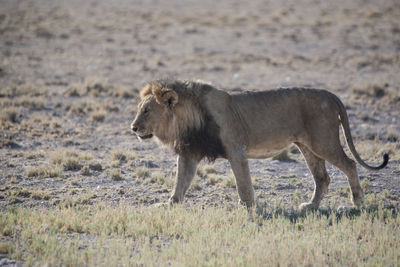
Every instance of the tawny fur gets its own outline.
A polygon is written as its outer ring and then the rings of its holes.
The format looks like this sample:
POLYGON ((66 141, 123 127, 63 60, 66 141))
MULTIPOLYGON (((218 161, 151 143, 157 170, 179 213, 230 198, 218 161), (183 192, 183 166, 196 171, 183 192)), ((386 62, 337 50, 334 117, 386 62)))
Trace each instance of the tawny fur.
POLYGON ((328 187, 330 180, 325 167, 325 160, 335 165, 347 175, 351 190, 353 203, 358 206, 362 205, 363 194, 359 181, 355 164, 344 152, 339 139, 339 126, 342 125, 349 147, 357 162, 368 169, 375 170, 383 168, 388 163, 388 157, 385 153, 383 164, 377 167, 372 167, 363 162, 355 149, 350 132, 347 114, 343 104, 335 95, 325 90, 305 89, 284 89, 256 92, 247 92, 235 95, 231 95, 210 85, 199 82, 177 81, 156 81, 150 83, 143 88, 137 114, 131 126, 138 135, 144 137, 155 135, 164 143, 170 145, 178 155, 178 170, 174 190, 170 200, 171 204, 182 201, 195 173, 198 163, 204 156, 212 160, 219 157, 228 159, 234 172, 240 201, 250 206, 255 202, 254 193, 249 172, 247 158, 264 158, 272 156, 293 143, 299 147, 315 180, 314 193, 310 202, 302 204, 301 208, 317 208, 328 187))

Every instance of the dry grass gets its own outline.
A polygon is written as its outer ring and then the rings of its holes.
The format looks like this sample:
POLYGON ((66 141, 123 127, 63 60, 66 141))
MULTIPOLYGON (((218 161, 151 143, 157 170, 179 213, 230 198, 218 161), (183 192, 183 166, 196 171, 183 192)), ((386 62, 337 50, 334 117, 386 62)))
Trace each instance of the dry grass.
POLYGON ((112 159, 113 161, 124 162, 127 160, 127 156, 125 152, 121 150, 114 150, 112 153, 112 159))
MULTIPOLYGON (((62 177, 62 171, 77 171, 81 170, 83 175, 90 175, 90 170, 101 171, 102 167, 100 163, 94 162, 92 164, 93 154, 86 152, 80 153, 73 151, 65 150, 67 151, 54 151, 50 153, 48 160, 51 164, 36 167, 32 167, 27 170, 25 174, 29 177, 34 178, 58 178, 62 177)), ((37 154, 33 153, 28 155, 27 158, 34 159, 43 157, 43 154, 37 154)))
POLYGON ((207 175, 206 180, 206 184, 209 185, 214 185, 220 183, 223 179, 222 177, 214 174, 209 174, 211 175, 207 175))
POLYGON ((110 171, 110 179, 116 181, 120 181, 124 179, 121 173, 121 170, 119 169, 114 169, 110 171))
POLYGON ((135 93, 130 90, 126 88, 116 88, 101 79, 94 77, 90 78, 87 78, 83 83, 77 84, 72 85, 64 94, 69 97, 82 97, 86 96, 93 97, 103 97, 101 96, 119 97, 128 99, 134 97, 135 93))
POLYGON ((45 101, 43 97, 36 97, 22 96, 17 98, 13 101, 12 105, 16 107, 22 107, 29 108, 36 111, 44 109, 45 107, 44 101, 45 101))
POLYGON ((12 107, 11 107, 2 108, 2 109, 0 117, 1 121, 8 121, 14 123, 18 122, 19 112, 16 108, 12 107))
POLYGON ((278 210, 267 212, 261 209, 257 212, 248 213, 245 209, 211 208, 186 208, 182 206, 171 208, 133 208, 129 206, 110 207, 102 205, 85 207, 79 206, 46 210, 41 210, 18 208, 11 208, 0 215, 0 233, 5 241, 2 246, 2 252, 7 253, 9 258, 17 259, 28 265, 102 266, 130 265, 134 264, 146 266, 163 265, 167 262, 171 265, 197 266, 202 265, 233 266, 301 266, 310 265, 323 266, 396 265, 400 257, 400 243, 398 239, 400 235, 400 216, 393 215, 391 210, 380 209, 347 216, 334 213, 319 213, 303 216, 292 213, 282 213, 278 210))
POLYGON ((101 163, 97 162, 92 162, 94 163, 90 163, 89 166, 90 169, 96 171, 102 171, 103 168, 102 167, 101 163))
POLYGON ((367 84, 363 86, 352 89, 351 100, 365 105, 366 103, 370 104, 374 104, 376 103, 384 105, 400 105, 400 95, 399 88, 386 83, 383 84, 367 84))
POLYGON ((31 178, 57 178, 62 177, 60 168, 56 166, 42 166, 38 167, 34 167, 30 168, 26 171, 26 175, 31 178))
POLYGON ((396 143, 392 143, 384 142, 377 140, 361 140, 356 142, 356 148, 362 159, 372 164, 377 164, 382 162, 382 156, 384 153, 388 153, 390 157, 390 161, 395 160, 400 160, 400 146, 396 143))
POLYGON ((80 163, 79 159, 74 157, 68 157, 70 158, 66 158, 62 163, 62 167, 63 165, 64 170, 68 171, 72 171, 79 170, 83 167, 82 166, 80 163))
POLYGON ((75 104, 71 106, 67 106, 66 108, 69 113, 70 114, 81 115, 85 115, 89 114, 93 111, 95 110, 95 104, 91 102, 84 102, 76 104, 75 104))
POLYGON ((102 111, 100 111, 93 113, 91 116, 91 120, 95 122, 104 122, 106 114, 106 113, 102 111))
POLYGON ((166 188, 171 188, 174 182, 172 178, 169 176, 167 176, 160 172, 154 172, 151 174, 150 181, 152 183, 156 183, 165 187, 166 188))
POLYGON ((50 163, 56 166, 59 166, 63 168, 63 170, 68 171, 75 171, 80 170, 86 166, 85 163, 92 160, 93 159, 93 155, 92 154, 87 152, 81 153, 76 152, 71 150, 66 150, 64 151, 55 151, 50 154, 50 163))
POLYGON ((84 165, 81 169, 81 171, 82 175, 87 176, 91 174, 90 172, 90 168, 89 165, 84 165))
POLYGON ((139 178, 146 178, 150 177, 150 172, 148 168, 143 166, 139 167, 138 167, 135 172, 136 173, 136 177, 139 178))
POLYGON ((292 161, 292 159, 291 159, 287 150, 283 150, 281 153, 273 157, 272 156, 272 160, 287 161, 292 161))
POLYGON ((236 186, 236 184, 235 179, 233 175, 228 175, 225 179, 223 185, 228 188, 235 188, 236 186))

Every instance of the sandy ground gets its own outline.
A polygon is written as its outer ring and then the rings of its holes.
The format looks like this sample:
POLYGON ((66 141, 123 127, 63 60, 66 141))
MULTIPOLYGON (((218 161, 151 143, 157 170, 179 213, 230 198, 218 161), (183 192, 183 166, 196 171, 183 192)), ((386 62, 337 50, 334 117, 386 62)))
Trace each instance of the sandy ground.
MULTIPOLYGON (((358 168, 369 203, 381 202, 399 207, 400 181, 400 3, 394 0, 370 1, 260 1, 158 1, 95 0, 89 1, 28 1, 2 0, 0 6, 0 104, 1 110, 0 147, 0 206, 20 205, 30 207, 83 204, 99 202, 115 203, 124 202, 139 206, 168 201, 176 165, 173 154, 153 141, 139 143, 130 133, 129 126, 135 114, 139 90, 147 81, 168 77, 180 79, 202 79, 231 92, 239 89, 260 90, 281 87, 301 86, 327 89, 337 94, 347 107, 356 146, 363 158, 371 164, 379 164, 383 152, 390 152, 391 160, 387 168, 375 173, 358 168)), ((300 153, 294 149, 289 154, 291 161, 267 160, 251 160, 250 165, 258 200, 264 203, 296 205, 311 197, 313 182, 300 153)), ((211 205, 233 204, 238 201, 228 162, 218 159, 212 167, 203 162, 199 174, 187 195, 187 203, 211 205)), ((328 194, 321 205, 332 207, 349 203, 348 185, 345 176, 337 169, 328 164, 328 171, 332 180, 328 194)))

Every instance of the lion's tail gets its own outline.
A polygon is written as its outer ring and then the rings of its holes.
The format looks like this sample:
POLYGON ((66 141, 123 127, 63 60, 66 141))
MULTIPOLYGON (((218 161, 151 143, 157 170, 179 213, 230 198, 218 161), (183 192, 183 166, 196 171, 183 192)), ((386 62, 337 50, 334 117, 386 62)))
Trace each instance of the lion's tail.
POLYGON ((350 129, 348 117, 346 110, 343 104, 340 99, 335 96, 335 101, 337 104, 339 108, 339 114, 341 123, 343 127, 344 133, 348 147, 350 148, 350 150, 357 161, 360 164, 364 167, 370 170, 379 170, 385 167, 387 164, 389 160, 389 156, 386 152, 383 156, 383 163, 378 166, 371 166, 365 163, 361 158, 355 148, 351 134, 350 129))

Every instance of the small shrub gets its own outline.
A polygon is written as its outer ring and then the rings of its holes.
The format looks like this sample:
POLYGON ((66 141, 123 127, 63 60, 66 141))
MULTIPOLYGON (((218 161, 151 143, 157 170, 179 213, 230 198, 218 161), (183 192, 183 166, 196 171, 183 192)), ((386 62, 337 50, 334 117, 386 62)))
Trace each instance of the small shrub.
POLYGON ((286 161, 292 161, 292 159, 291 159, 287 150, 285 150, 283 151, 279 154, 275 156, 272 158, 273 160, 286 161))
POLYGON ((78 155, 77 156, 79 160, 83 160, 88 161, 86 160, 91 160, 93 159, 93 155, 91 153, 85 152, 86 153, 82 153, 78 155))
POLYGON ((68 158, 63 161, 62 165, 64 169, 64 170, 68 171, 72 171, 79 170, 82 168, 81 164, 79 162, 78 158, 72 157, 70 158, 68 158))
POLYGON ((81 153, 81 154, 71 151, 66 151, 60 152, 56 151, 51 154, 50 158, 50 162, 55 165, 60 166, 65 170, 68 171, 72 171, 81 170, 83 166, 82 165, 80 161, 84 161, 91 160, 94 156, 90 153, 81 153))
POLYGON ((0 242, 0 254, 12 254, 14 251, 14 246, 12 242, 0 242))
POLYGON ((150 182, 159 184, 160 185, 164 185, 168 187, 171 185, 170 179, 167 178, 163 173, 159 172, 155 172, 151 174, 150 182))
POLYGON ((198 191, 202 190, 201 183, 200 185, 201 181, 199 178, 200 177, 195 177, 190 187, 193 190, 198 191))
POLYGON ((21 106, 27 108, 29 108, 35 110, 40 110, 44 109, 45 106, 43 101, 42 98, 34 98, 27 96, 22 96, 15 100, 14 105, 17 106, 21 106))
POLYGON ((22 203, 25 201, 15 196, 12 196, 8 199, 10 204, 15 204, 22 203))
POLYGON ((65 95, 69 97, 80 97, 81 95, 81 93, 80 93, 78 88, 74 87, 71 88, 65 92, 65 95))
POLYGON ((353 89, 353 93, 360 96, 365 96, 379 98, 383 97, 386 93, 386 86, 382 85, 372 84, 371 86, 371 84, 362 89, 353 89))
POLYGON ((26 159, 34 159, 43 158, 44 156, 43 154, 39 153, 30 153, 32 154, 28 154, 26 157, 26 159))
POLYGON ((90 102, 86 102, 82 103, 76 104, 72 106, 67 106, 66 109, 69 113, 70 114, 85 115, 93 111, 94 109, 94 104, 93 104, 90 102))
POLYGON ((107 85, 103 85, 102 83, 98 82, 94 82, 94 83, 90 81, 86 81, 86 93, 96 97, 100 96, 108 92, 111 88, 111 87, 107 85))
POLYGON ((279 178, 286 179, 292 179, 296 178, 296 175, 292 173, 293 174, 284 174, 279 176, 279 178))
POLYGON ((360 182, 361 187, 365 193, 366 192, 369 190, 370 186, 370 181, 369 179, 365 179, 360 182))
POLYGON ((392 195, 392 193, 387 189, 385 189, 381 192, 382 196, 383 196, 387 198, 391 197, 392 195))
POLYGON ((11 194, 13 196, 28 198, 31 196, 31 192, 29 190, 25 189, 19 189, 15 191, 12 191, 11 194))
POLYGON ((88 176, 89 174, 90 176, 90 167, 87 165, 86 165, 82 167, 81 170, 82 175, 88 176))
POLYGON ((166 176, 162 173, 160 172, 155 172, 151 174, 150 182, 152 183, 156 183, 165 187, 168 188, 172 187, 173 183, 173 179, 171 179, 171 176, 166 176))
POLYGON ((61 177, 61 172, 60 168, 51 166, 43 166, 39 167, 34 167, 27 170, 26 175, 31 178, 54 178, 61 177))
POLYGON ((108 112, 119 112, 119 107, 115 105, 106 104, 102 107, 108 112))
POLYGON ((123 178, 121 174, 121 171, 119 169, 115 169, 111 171, 110 174, 110 178, 115 181, 119 181, 123 180, 123 178))
POLYGON ((34 192, 31 192, 30 198, 36 200, 50 200, 50 195, 44 192, 36 191, 32 191, 34 192))
POLYGON ((105 113, 103 112, 98 111, 100 112, 96 112, 93 114, 91 116, 92 121, 99 122, 103 122, 105 119, 105 113))
POLYGON ((236 186, 235 178, 231 175, 230 175, 225 179, 224 184, 224 186, 228 188, 235 188, 236 186))
POLYGON ((11 122, 14 123, 18 122, 18 113, 16 109, 14 108, 7 108, 2 111, 1 118, 2 120, 6 120, 11 122))
POLYGON ((138 167, 136 170, 136 176, 139 178, 145 178, 150 177, 150 172, 147 167, 141 166, 143 167, 138 167))
POLYGON ((295 186, 302 186, 302 182, 298 180, 295 178, 289 178, 289 184, 295 186))
POLYGON ((122 151, 118 150, 119 151, 113 151, 112 154, 112 160, 121 162, 125 162, 127 159, 127 158, 126 154, 122 151))
POLYGON ((40 176, 40 169, 38 168, 30 168, 32 169, 28 169, 26 173, 27 176, 30 177, 36 177, 40 176))
POLYGON ((57 165, 61 165, 64 160, 65 156, 64 153, 57 152, 53 152, 52 154, 51 152, 50 158, 50 162, 53 164, 57 165))
POLYGON ((212 175, 208 175, 206 179, 207 186, 208 185, 214 185, 222 181, 222 178, 214 174, 210 174, 212 175))
POLYGON ((205 165, 207 166, 203 166, 205 167, 203 168, 206 174, 211 174, 216 173, 216 172, 213 166, 209 165, 205 165))
POLYGON ((102 165, 100 163, 96 162, 97 163, 90 163, 89 166, 90 169, 96 171, 102 171, 102 165))
POLYGON ((136 160, 138 158, 138 154, 135 152, 129 152, 125 155, 127 155, 127 159, 130 160, 136 160))
POLYGON ((258 189, 260 186, 260 182, 259 184, 260 178, 258 177, 254 177, 256 178, 252 179, 252 184, 254 188, 254 189, 258 189))
POLYGON ((13 184, 17 184, 19 182, 17 178, 14 176, 13 176, 9 179, 9 183, 13 184))
POLYGON ((294 194, 293 195, 293 199, 295 206, 298 206, 301 202, 302 201, 301 194, 298 190, 295 190, 294 194))
POLYGON ((206 173, 205 172, 203 169, 204 168, 198 168, 196 173, 197 173, 198 176, 202 178, 205 178, 206 177, 206 173))

